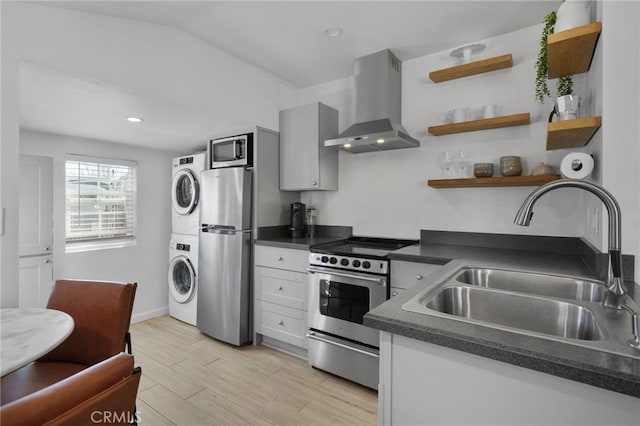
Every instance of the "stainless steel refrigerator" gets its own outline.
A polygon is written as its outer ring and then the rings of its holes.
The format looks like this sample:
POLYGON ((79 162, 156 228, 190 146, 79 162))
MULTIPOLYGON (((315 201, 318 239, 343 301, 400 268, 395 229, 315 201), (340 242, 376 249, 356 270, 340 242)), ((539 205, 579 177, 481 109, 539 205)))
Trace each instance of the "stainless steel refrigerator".
POLYGON ((238 346, 251 341, 250 304, 251 300, 250 279, 252 174, 243 167, 229 167, 201 171, 201 189, 198 292, 197 307, 197 327, 204 333, 219 340, 238 346))

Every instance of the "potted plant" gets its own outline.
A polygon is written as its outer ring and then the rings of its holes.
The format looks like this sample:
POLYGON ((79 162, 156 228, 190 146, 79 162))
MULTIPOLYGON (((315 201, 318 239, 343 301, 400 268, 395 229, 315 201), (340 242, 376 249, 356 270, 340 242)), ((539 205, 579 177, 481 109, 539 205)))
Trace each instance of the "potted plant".
MULTIPOLYGON (((535 87, 535 99, 541 103, 544 103, 544 99, 552 96, 548 87, 547 46, 548 35, 553 34, 557 18, 557 13, 553 10, 543 20, 544 26, 542 32, 540 43, 540 49, 535 66, 536 70, 535 87)), ((549 118, 550 122, 554 114, 558 115, 559 120, 565 120, 577 118, 579 102, 579 97, 573 94, 573 79, 571 75, 561 77, 558 81, 556 102, 549 118)))

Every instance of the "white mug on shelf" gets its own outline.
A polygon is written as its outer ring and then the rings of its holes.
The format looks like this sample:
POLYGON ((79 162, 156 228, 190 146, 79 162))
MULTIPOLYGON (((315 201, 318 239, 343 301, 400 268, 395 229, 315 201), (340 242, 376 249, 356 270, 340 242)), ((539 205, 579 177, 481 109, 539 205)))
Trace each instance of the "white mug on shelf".
POLYGON ((497 116, 497 106, 494 104, 490 104, 492 105, 487 105, 483 106, 481 111, 482 117, 483 118, 485 119, 494 118, 497 116))
POLYGON ((462 108, 456 108, 452 110, 447 111, 445 115, 446 119, 447 122, 452 123, 456 123, 463 122, 467 120, 467 112, 468 108, 464 108, 460 107, 462 108))

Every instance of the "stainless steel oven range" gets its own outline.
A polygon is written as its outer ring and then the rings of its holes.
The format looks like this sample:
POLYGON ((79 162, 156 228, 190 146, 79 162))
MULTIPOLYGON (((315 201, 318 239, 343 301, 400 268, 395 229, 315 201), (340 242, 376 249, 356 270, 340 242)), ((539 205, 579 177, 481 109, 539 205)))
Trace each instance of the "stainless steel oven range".
POLYGON ((312 246, 310 250, 309 265, 309 307, 308 358, 311 365, 374 389, 378 388, 379 344, 379 331, 363 325, 363 318, 366 313, 390 297, 388 252, 416 243, 418 240, 404 240, 362 237, 352 237, 347 240, 312 246))

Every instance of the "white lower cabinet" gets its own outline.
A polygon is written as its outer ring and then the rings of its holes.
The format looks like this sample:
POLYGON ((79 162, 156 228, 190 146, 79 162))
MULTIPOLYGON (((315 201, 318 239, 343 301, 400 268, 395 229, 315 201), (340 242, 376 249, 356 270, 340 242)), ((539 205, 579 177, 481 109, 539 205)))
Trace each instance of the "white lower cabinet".
POLYGON ((392 288, 406 289, 417 283, 425 283, 426 278, 441 269, 443 265, 416 262, 400 261, 392 260, 390 268, 391 273, 390 276, 392 288))
POLYGON ((306 311, 291 308, 258 300, 256 312, 257 316, 256 323, 260 324, 260 329, 256 331, 264 336, 269 336, 298 347, 306 348, 306 334, 307 330, 306 311))
POLYGON ((254 255, 255 262, 254 273, 254 340, 256 344, 263 342, 294 352, 304 356, 307 346, 306 334, 307 330, 307 281, 308 251, 302 250, 256 245, 254 255))
POLYGON ((477 425, 640 425, 640 400, 630 396, 460 351, 381 331, 379 405, 378 417, 380 425, 441 425, 446 424, 477 425))
POLYGON ((414 262, 400 261, 392 260, 390 268, 390 284, 391 298, 401 293, 413 285, 419 283, 425 283, 426 278, 440 269, 442 265, 414 262))

